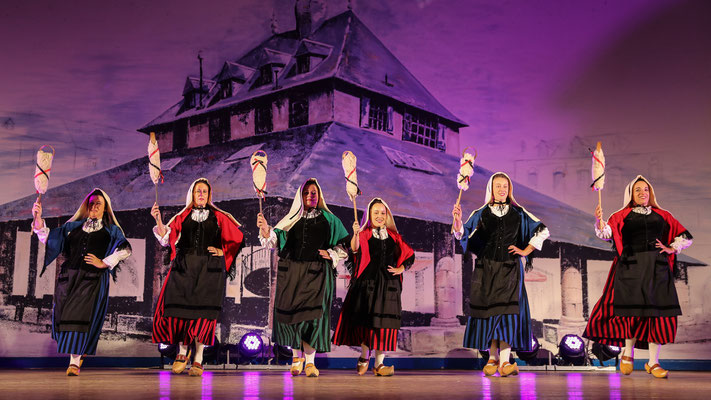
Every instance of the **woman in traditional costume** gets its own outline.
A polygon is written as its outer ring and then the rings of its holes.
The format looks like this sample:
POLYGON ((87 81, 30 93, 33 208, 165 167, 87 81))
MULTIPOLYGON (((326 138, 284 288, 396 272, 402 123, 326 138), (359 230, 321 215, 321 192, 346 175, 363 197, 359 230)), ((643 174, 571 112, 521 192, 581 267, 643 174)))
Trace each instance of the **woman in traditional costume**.
POLYGON ((633 373, 634 347, 649 349, 649 362, 645 364, 645 370, 657 378, 666 378, 669 372, 659 366, 659 353, 662 345, 674 342, 677 329, 677 317, 681 312, 674 281, 673 270, 677 254, 692 244, 692 236, 669 212, 660 208, 651 183, 640 174, 625 188, 623 208, 612 214, 600 230, 603 209, 598 205, 595 212, 597 223, 595 228, 597 237, 611 242, 616 253, 601 297, 593 309, 584 333, 585 337, 603 344, 624 347, 620 369, 624 375, 633 373))
MULTIPOLYGON (((524 257, 529 256, 534 249, 540 250, 544 242, 550 235, 547 228, 534 216, 517 203, 513 195, 512 181, 505 173, 497 172, 488 181, 484 206, 473 212, 466 222, 462 225, 460 205, 455 205, 452 213, 454 218, 453 231, 456 238, 460 240, 463 250, 472 252, 476 257, 476 264, 472 275, 469 307, 470 311, 464 337, 464 347, 477 349, 489 352, 489 359, 483 370, 486 376, 494 375, 498 371, 501 377, 518 374, 517 365, 509 362, 510 350, 530 351, 532 343, 530 312, 524 281, 524 257)), ((528 257, 526 267, 531 265, 531 257, 528 257)))
POLYGON ((394 366, 384 366, 385 351, 395 351, 397 347, 397 336, 401 323, 401 313, 402 273, 413 264, 415 258, 413 250, 403 240, 397 230, 391 210, 381 198, 374 198, 369 204, 361 226, 356 220, 353 225, 354 235, 351 240, 351 256, 346 264, 351 271, 352 278, 343 306, 333 340, 335 345, 361 346, 362 352, 356 366, 357 373, 362 376, 367 371, 371 349, 375 350, 376 354, 373 372, 377 376, 390 376, 394 374, 394 366))
POLYGON ((320 187, 316 179, 312 178, 302 184, 297 191, 290 212, 272 229, 260 212, 257 218, 257 225, 260 230, 260 242, 265 246, 278 249, 279 259, 274 307, 272 342, 292 348, 293 358, 291 373, 296 377, 303 369, 308 377, 317 377, 319 373, 314 364, 315 352, 330 352, 330 314, 334 292, 335 268, 339 261, 348 255, 342 246, 347 240, 348 234, 340 220, 330 212, 326 204, 320 187), (299 350, 303 352, 304 357, 300 357, 299 350))
POLYGON ((217 208, 212 202, 212 189, 207 179, 201 177, 191 185, 187 193, 185 208, 173 217, 167 225, 163 224, 158 205, 153 206, 151 213, 157 224, 152 230, 162 247, 171 246, 171 266, 160 293, 154 316, 152 343, 179 344, 179 351, 172 367, 173 373, 180 374, 186 369, 190 356, 188 352, 190 344, 196 343, 192 366, 189 371, 189 376, 201 376, 203 372, 203 352, 205 345, 214 345, 216 323, 221 311, 225 294, 227 277, 234 278, 235 272, 234 261, 243 243, 243 236, 239 228, 240 224, 228 213, 217 208))
POLYGON ((131 248, 112 210, 110 198, 105 192, 97 188, 88 194, 73 217, 59 228, 49 229, 42 218, 42 205, 37 201, 33 207, 33 229, 40 241, 46 245, 45 261, 40 276, 44 273, 48 265, 62 253, 63 257, 56 283, 52 316, 52 337, 57 343, 57 352, 70 354, 69 366, 66 372, 67 376, 78 376, 85 356, 95 354, 108 306, 110 278, 116 279, 119 262, 130 256, 131 248))

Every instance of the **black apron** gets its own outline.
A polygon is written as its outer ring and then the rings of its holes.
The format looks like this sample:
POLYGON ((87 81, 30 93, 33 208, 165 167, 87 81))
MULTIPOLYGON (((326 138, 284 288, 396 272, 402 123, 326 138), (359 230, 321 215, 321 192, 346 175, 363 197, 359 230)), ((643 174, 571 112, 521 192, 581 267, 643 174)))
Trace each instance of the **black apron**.
POLYGON ((286 242, 279 254, 274 310, 276 320, 281 323, 292 324, 321 318, 323 314, 323 303, 326 290, 325 284, 326 274, 333 273, 330 262, 322 258, 319 253, 319 249, 325 250, 329 248, 330 234, 330 227, 326 218, 322 214, 313 218, 300 218, 288 232, 286 242))
POLYGON ((474 318, 488 318, 495 315, 510 314, 519 314, 519 283, 522 278, 519 257, 509 253, 508 246, 513 245, 520 246, 519 241, 521 218, 509 205, 509 211, 502 217, 495 216, 488 206, 483 210, 476 232, 477 240, 470 240, 471 245, 469 250, 475 253, 477 257, 471 280, 469 315, 474 318))
POLYGON ((401 325, 401 318, 402 306, 401 302, 402 284, 399 276, 394 275, 386 269, 390 266, 397 267, 398 249, 393 239, 389 237, 383 240, 371 236, 368 242, 370 257, 370 262, 365 268, 359 277, 354 279, 344 301, 343 312, 357 325, 378 329, 399 329, 401 325))
POLYGON ((215 214, 210 210, 207 220, 200 222, 196 222, 189 216, 184 220, 181 229, 181 235, 176 246, 176 256, 172 263, 170 274, 164 291, 164 316, 188 319, 217 319, 222 309, 226 287, 226 268, 224 256, 212 256, 206 248, 210 246, 221 249, 221 232, 215 214))
POLYGON ((61 266, 54 294, 54 322, 56 331, 88 332, 91 323, 91 319, 99 294, 101 283, 101 277, 108 271, 86 263, 83 258, 88 254, 92 254, 102 260, 105 256, 111 241, 111 236, 107 229, 103 228, 95 232, 87 233, 79 226, 70 232, 66 240, 64 252, 65 260, 61 266))
POLYGON ((623 252, 618 258, 614 280, 614 295, 613 308, 615 316, 662 317, 679 316, 681 312, 673 276, 666 253, 662 253, 655 247, 657 238, 664 244, 669 230, 668 225, 660 215, 653 212, 647 215, 631 212, 624 220, 622 230, 623 252))

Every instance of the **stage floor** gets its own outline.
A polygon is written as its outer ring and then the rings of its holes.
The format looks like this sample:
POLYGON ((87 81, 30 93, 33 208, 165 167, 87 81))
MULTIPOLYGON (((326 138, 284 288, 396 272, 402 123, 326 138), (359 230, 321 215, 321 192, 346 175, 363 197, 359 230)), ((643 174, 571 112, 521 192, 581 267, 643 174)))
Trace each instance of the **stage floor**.
POLYGON ((463 398, 508 399, 599 398, 622 399, 626 398, 703 399, 711 392, 711 372, 671 372, 668 380, 654 379, 643 371, 635 371, 630 377, 616 373, 592 372, 523 372, 517 377, 484 377, 481 372, 467 371, 397 371, 394 377, 357 376, 354 372, 342 370, 323 370, 319 378, 291 377, 287 371, 206 371, 202 378, 190 377, 186 373, 176 376, 167 370, 147 369, 97 369, 85 368, 79 377, 66 377, 63 370, 38 369, 34 370, 0 370, 0 399, 123 399, 157 399, 180 398, 184 399, 261 398, 365 399, 370 398, 404 399, 421 398, 440 399, 463 398))

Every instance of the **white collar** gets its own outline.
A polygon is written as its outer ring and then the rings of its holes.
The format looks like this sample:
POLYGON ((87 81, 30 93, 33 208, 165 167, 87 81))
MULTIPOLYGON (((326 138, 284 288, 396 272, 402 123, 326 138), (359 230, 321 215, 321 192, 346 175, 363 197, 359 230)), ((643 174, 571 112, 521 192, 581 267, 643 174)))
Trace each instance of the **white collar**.
POLYGON ((307 219, 309 219, 317 217, 322 213, 320 209, 316 208, 314 208, 304 214, 303 217, 307 219))
POLYGON ((209 214, 209 209, 207 208, 193 208, 191 214, 191 219, 196 222, 203 222, 208 218, 209 214))
POLYGON ((90 233, 95 232, 103 228, 102 218, 93 219, 87 218, 82 227, 83 231, 90 233))
POLYGON ((652 207, 650 206, 634 206, 632 209, 633 212, 640 214, 647 215, 651 214, 651 211, 652 207))
POLYGON ((383 226, 384 227, 378 228, 373 228, 372 231, 373 236, 377 239, 383 240, 388 238, 389 236, 387 230, 387 228, 383 226))
POLYGON ((508 213, 509 209, 509 204, 501 205, 499 205, 489 204, 489 207, 492 213, 498 217, 502 217, 508 213))

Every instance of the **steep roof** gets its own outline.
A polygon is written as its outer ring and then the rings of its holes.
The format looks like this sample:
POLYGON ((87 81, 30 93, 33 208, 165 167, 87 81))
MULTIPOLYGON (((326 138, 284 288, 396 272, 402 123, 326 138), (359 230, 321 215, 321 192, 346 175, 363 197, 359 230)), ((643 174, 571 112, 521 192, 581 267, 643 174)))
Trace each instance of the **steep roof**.
MULTIPOLYGON (((184 110, 180 101, 138 130, 148 133, 153 127, 195 115, 238 104, 248 100, 283 91, 308 83, 329 79, 335 79, 386 96, 410 106, 429 112, 460 126, 466 126, 465 122, 456 117, 435 98, 364 24, 350 9, 325 21, 305 40, 300 39, 295 30, 273 35, 238 59, 237 63, 255 70, 248 78, 247 83, 229 98, 216 101, 206 100, 206 104, 213 104, 199 110, 194 109, 184 110), (294 55, 308 51, 327 57, 309 72, 288 76, 295 62, 294 55), (278 77, 278 89, 272 85, 254 86, 259 74, 258 68, 266 63, 285 64, 278 77)), ((219 72, 214 79, 218 80, 219 72)))
POLYGON ((216 82, 221 82, 228 79, 234 79, 239 81, 243 83, 251 76, 255 69, 236 63, 228 61, 224 63, 222 68, 220 72, 215 78, 216 82))
MULTIPOLYGON (((161 153, 165 184, 158 187, 160 205, 184 205, 186 190, 197 177, 206 177, 213 184, 215 202, 240 199, 255 199, 249 157, 255 151, 262 148, 269 156, 267 180, 268 197, 291 198, 304 179, 315 177, 320 181, 328 205, 353 207, 345 191, 345 182, 341 166, 341 154, 348 149, 357 156, 357 176, 363 195, 357 199, 361 209, 373 197, 383 197, 396 215, 447 224, 451 223, 451 208, 458 195, 455 179, 459 166, 459 158, 442 153, 434 153, 426 147, 381 134, 331 122, 256 136, 219 144, 161 153)), ((73 215, 80 199, 94 187, 102 187, 110 196, 115 210, 149 209, 154 201, 154 189, 148 173, 147 156, 117 167, 50 189, 43 198, 44 214, 49 217, 73 215)), ((543 221, 550 230, 552 240, 608 250, 609 245, 595 237, 592 231, 593 216, 520 184, 514 183, 515 196, 524 207, 543 221)), ((476 165, 469 191, 462 194, 462 206, 467 214, 483 204, 486 184, 492 172, 476 165)), ((27 217, 35 199, 33 195, 0 206, 0 221, 15 220, 20 216, 27 217)), ((696 265, 704 264, 682 254, 679 260, 696 265)))

